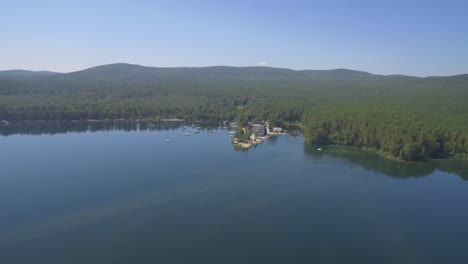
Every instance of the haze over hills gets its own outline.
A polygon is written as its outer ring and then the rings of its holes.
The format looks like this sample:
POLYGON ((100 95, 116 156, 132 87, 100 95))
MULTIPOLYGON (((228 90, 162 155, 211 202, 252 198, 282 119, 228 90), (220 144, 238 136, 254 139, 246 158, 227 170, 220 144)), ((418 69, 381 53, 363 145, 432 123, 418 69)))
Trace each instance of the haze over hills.
POLYGON ((26 94, 30 93, 39 94, 53 90, 56 95, 66 93, 86 90, 90 92, 94 90, 99 91, 112 87, 112 92, 106 93, 106 97, 118 97, 120 93, 128 93, 130 87, 134 91, 133 96, 137 96, 144 88, 146 94, 154 95, 169 94, 201 95, 208 96, 229 94, 250 96, 257 92, 261 96, 280 95, 297 96, 354 97, 371 96, 377 92, 382 96, 388 95, 406 98, 417 96, 425 97, 429 94, 436 93, 443 89, 447 95, 455 91, 464 92, 468 82, 468 75, 461 75, 442 77, 417 77, 402 75, 379 75, 366 72, 345 69, 323 70, 296 70, 267 67, 234 67, 226 66, 165 68, 144 66, 122 63, 117 63, 89 68, 84 70, 68 73, 37 72, 23 71, 6 71, 0 72, 0 94, 26 94))
MULTIPOLYGON (((42 85, 55 86, 73 86, 80 89, 78 82, 113 82, 145 84, 165 83, 169 87, 177 83, 190 81, 192 86, 197 84, 210 86, 220 81, 228 81, 237 86, 245 86, 248 81, 255 86, 270 85, 274 87, 285 86, 296 86, 296 88, 307 86, 313 90, 314 86, 337 88, 352 87, 376 87, 411 88, 421 86, 434 88, 439 87, 465 86, 468 81, 468 74, 451 76, 440 76, 418 77, 403 75, 381 75, 360 71, 345 69, 321 70, 296 70, 268 67, 239 67, 223 66, 201 67, 181 67, 171 68, 151 67, 121 63, 98 66, 70 73, 57 73, 45 71, 36 72, 21 70, 0 71, 0 79, 6 79, 18 81, 17 85, 23 87, 31 86, 34 81, 34 90, 42 85)), ((0 82, 0 89, 5 88, 5 84, 0 82)))
POLYGON ((0 77, 19 77, 38 76, 49 76, 59 74, 59 73, 47 71, 32 71, 26 70, 17 69, 13 70, 10 70, 0 71, 0 77))
MULTIPOLYGON (((242 78, 240 77, 289 78, 326 79, 363 79, 404 78, 419 79, 424 78, 399 74, 387 75, 374 74, 362 71, 347 69, 313 70, 294 70, 290 69, 261 66, 247 66, 243 67, 225 66, 193 67, 152 67, 133 64, 121 63, 103 65, 68 73, 61 73, 45 71, 12 70, 0 71, 0 77, 23 76, 48 76, 55 75, 55 77, 62 76, 67 76, 66 78, 101 79, 112 78, 124 78, 129 76, 138 77, 142 77, 150 75, 154 77, 185 77, 187 78, 202 74, 206 77, 216 78, 233 77, 242 78)), ((430 76, 425 78, 441 77, 445 77, 443 76, 430 76)), ((444 76, 446 77, 454 77, 452 76, 444 76)))
POLYGON ((380 75, 346 69, 324 70, 296 70, 266 67, 230 67, 226 66, 162 68, 119 63, 100 66, 69 73, 10 71, 0 72, 0 120, 18 121, 59 120, 170 118, 205 121, 236 120, 242 124, 250 120, 259 121, 269 120, 271 124, 286 127, 293 123, 303 126, 307 141, 314 144, 339 144, 374 149, 390 156, 408 160, 418 160, 430 157, 455 157, 468 158, 468 74, 443 77, 416 77, 401 75, 380 75))

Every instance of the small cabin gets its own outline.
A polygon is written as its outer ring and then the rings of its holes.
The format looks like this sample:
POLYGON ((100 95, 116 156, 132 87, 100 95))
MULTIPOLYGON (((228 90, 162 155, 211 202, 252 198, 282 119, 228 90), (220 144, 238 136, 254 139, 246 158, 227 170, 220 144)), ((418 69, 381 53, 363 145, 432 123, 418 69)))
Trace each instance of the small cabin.
POLYGON ((280 134, 278 133, 282 133, 282 128, 278 127, 274 127, 273 129, 273 133, 280 134))

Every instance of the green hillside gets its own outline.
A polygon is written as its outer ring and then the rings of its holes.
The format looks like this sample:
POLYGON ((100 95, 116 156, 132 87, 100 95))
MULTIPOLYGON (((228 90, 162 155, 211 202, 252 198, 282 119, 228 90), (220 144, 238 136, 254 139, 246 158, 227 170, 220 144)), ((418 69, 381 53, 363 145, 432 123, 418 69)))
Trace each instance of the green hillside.
POLYGON ((314 144, 341 144, 376 150, 388 156, 408 160, 423 160, 427 158, 445 158, 449 157, 468 158, 468 75, 422 78, 400 75, 377 75, 364 72, 343 69, 331 70, 295 70, 264 67, 229 67, 221 66, 197 68, 160 68, 126 64, 111 64, 65 74, 20 74, 13 72, 0 72, 0 120, 16 121, 153 118, 181 118, 191 120, 217 121, 237 119, 244 122, 248 120, 268 120, 273 124, 281 124, 298 121, 304 128, 306 142, 314 144))

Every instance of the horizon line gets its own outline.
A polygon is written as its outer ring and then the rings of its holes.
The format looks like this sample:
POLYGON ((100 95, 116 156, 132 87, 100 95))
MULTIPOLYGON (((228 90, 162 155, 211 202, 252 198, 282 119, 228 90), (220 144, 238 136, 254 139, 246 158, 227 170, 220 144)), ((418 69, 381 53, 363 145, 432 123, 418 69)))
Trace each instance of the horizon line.
POLYGON ((62 72, 49 70, 31 70, 18 68, 10 69, 0 70, 0 72, 15 71, 40 72, 46 72, 58 74, 68 74, 87 70, 104 66, 119 65, 117 64, 136 66, 150 68, 168 69, 193 68, 212 68, 216 67, 237 68, 267 68, 287 70, 296 71, 298 72, 303 71, 331 71, 344 70, 364 73, 379 76, 399 76, 420 78, 441 77, 451 77, 463 75, 467 75, 468 73, 463 73, 447 75, 427 75, 421 76, 415 75, 411 75, 399 73, 387 74, 378 74, 363 70, 359 70, 347 68, 341 68, 319 69, 295 69, 291 68, 279 67, 267 65, 248 65, 244 66, 222 65, 200 66, 149 66, 140 64, 124 62, 115 62, 88 67, 78 70, 66 72, 62 72))

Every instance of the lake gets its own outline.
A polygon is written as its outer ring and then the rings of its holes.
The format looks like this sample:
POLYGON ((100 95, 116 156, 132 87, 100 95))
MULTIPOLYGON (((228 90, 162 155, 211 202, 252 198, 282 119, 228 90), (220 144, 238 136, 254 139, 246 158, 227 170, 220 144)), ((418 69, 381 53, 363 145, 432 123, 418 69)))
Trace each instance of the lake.
POLYGON ((183 129, 179 123, 86 123, 1 126, 0 132, 0 263, 304 263, 468 263, 468 163, 460 161, 435 161, 416 163, 391 161, 371 153, 344 147, 316 147, 304 145, 302 137, 282 136, 267 140, 247 152, 234 150, 227 130, 203 125, 199 134, 193 133, 194 128, 183 129))

